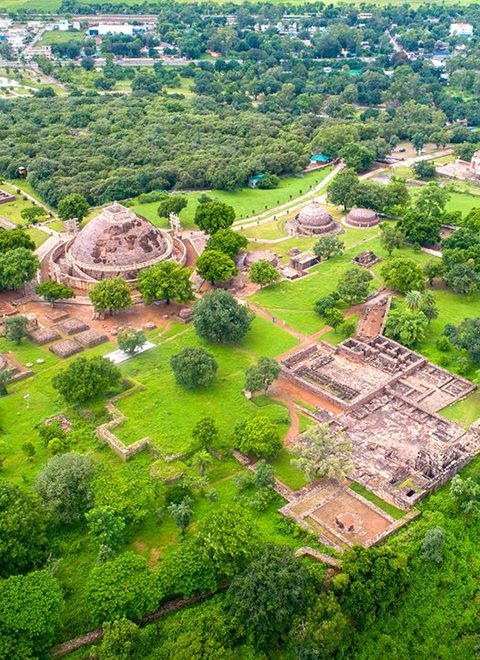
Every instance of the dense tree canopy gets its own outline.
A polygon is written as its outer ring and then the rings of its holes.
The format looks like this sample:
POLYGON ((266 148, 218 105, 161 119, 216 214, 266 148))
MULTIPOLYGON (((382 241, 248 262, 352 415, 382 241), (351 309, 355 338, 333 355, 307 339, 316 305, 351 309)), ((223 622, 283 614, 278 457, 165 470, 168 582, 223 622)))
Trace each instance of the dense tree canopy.
POLYGON ((386 284, 393 289, 401 293, 405 294, 409 291, 413 290, 422 291, 424 288, 424 273, 419 265, 409 258, 398 257, 391 260, 382 267, 381 272, 386 284))
POLYGON ((259 558, 252 562, 245 572, 235 577, 227 595, 227 612, 233 619, 236 638, 248 640, 256 649, 272 651, 278 641, 284 639, 292 626, 296 617, 305 614, 311 594, 311 580, 306 566, 292 555, 288 549, 278 546, 270 546, 265 549, 259 558))
POLYGON ((119 276, 113 278, 101 280, 93 286, 89 293, 90 299, 96 311, 100 313, 105 313, 112 314, 128 307, 132 304, 132 300, 129 286, 123 277, 119 276))
POLYGON ((191 268, 184 268, 175 261, 165 261, 165 262, 155 265, 139 273, 137 284, 138 289, 147 303, 150 304, 155 300, 165 300, 167 304, 172 300, 181 303, 187 303, 193 299, 192 286, 190 279, 192 272, 191 268))
POLYGON ((234 435, 236 444, 241 451, 247 454, 252 454, 258 457, 270 458, 276 455, 281 448, 282 445, 278 430, 276 429, 275 424, 266 417, 262 416, 256 416, 249 420, 238 425, 234 431, 234 435))
POLYGON ((248 331, 255 315, 244 306, 240 305, 229 292, 221 290, 208 292, 195 304, 193 320, 196 333, 202 338, 213 343, 224 343, 240 341, 248 331))
POLYGON ((148 568, 143 557, 131 551, 128 551, 109 561, 93 568, 88 581, 88 596, 93 619, 98 623, 115 620, 121 617, 135 619, 154 609, 160 598, 155 582, 154 577, 148 568))
POLYGON ((0 582, 0 657, 15 660, 32 660, 47 654, 47 650, 54 640, 54 636, 63 604, 62 590, 56 578, 47 569, 30 573, 25 576, 13 576, 0 582))
POLYGON ((81 357, 72 361, 66 369, 56 374, 52 381, 53 386, 65 399, 68 403, 79 403, 91 399, 101 393, 105 393, 118 385, 121 375, 119 370, 110 360, 100 357, 87 358, 81 357))
POLYGON ((75 522, 81 519, 90 506, 93 498, 90 485, 94 471, 93 466, 89 458, 72 452, 54 457, 48 461, 36 479, 35 488, 46 509, 50 512, 56 522, 67 523, 75 522))
POLYGON ((40 565, 46 556, 46 528, 45 513, 41 508, 39 500, 27 491, 7 482, 2 480, 0 484, 0 577, 5 578, 10 575, 24 572, 40 565))
POLYGON ((214 380, 218 365, 213 355, 201 347, 187 347, 171 358, 171 364, 175 377, 177 383, 185 387, 193 389, 200 387, 208 387, 214 380))
POLYGON ((200 276, 212 284, 218 284, 226 282, 232 278, 237 272, 234 262, 228 254, 214 250, 206 249, 197 260, 196 265, 197 270, 200 276))

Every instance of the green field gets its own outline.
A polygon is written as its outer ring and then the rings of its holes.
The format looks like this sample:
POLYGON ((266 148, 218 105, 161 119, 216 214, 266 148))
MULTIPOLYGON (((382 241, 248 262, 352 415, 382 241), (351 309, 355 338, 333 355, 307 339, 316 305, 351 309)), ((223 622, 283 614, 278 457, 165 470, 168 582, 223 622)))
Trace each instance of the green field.
MULTIPOLYGON (((286 203, 298 196, 306 193, 314 186, 321 182, 333 168, 328 167, 308 174, 302 177, 292 176, 282 178, 279 187, 273 190, 263 190, 246 187, 231 192, 212 190, 203 193, 217 200, 233 206, 235 210, 237 220, 261 213, 280 204, 286 203)), ((132 209, 158 226, 163 227, 168 225, 168 220, 158 218, 157 211, 159 203, 155 202, 141 204, 134 199, 129 202, 132 209)), ((195 226, 193 220, 199 197, 202 192, 186 193, 188 201, 187 207, 181 212, 180 216, 184 227, 190 228, 195 226)))
POLYGON ((126 363, 124 370, 125 374, 143 383, 147 389, 122 400, 117 406, 129 419, 117 429, 116 434, 128 445, 147 435, 151 437, 158 449, 165 454, 177 453, 191 449, 190 431, 197 420, 204 416, 206 410, 216 419, 223 439, 227 441, 235 421, 258 414, 268 416, 274 420, 285 419, 286 412, 276 404, 258 408, 253 401, 248 401, 241 392, 241 385, 245 369, 258 355, 272 356, 280 354, 293 347, 297 342, 292 336, 261 318, 256 318, 251 331, 235 351, 229 346, 208 346, 208 350, 213 353, 219 365, 216 381, 212 387, 202 391, 188 391, 176 384, 169 365, 170 357, 186 346, 205 345, 197 339, 192 328, 178 336, 174 342, 164 345, 162 349, 149 351, 126 363), (189 411, 188 417, 183 414, 185 410, 189 411))
MULTIPOLYGON (((145 386, 145 390, 124 399, 118 404, 128 419, 118 432, 125 442, 132 442, 147 433, 154 437, 158 447, 166 453, 191 449, 190 434, 197 419, 209 415, 217 421, 223 446, 232 446, 231 432, 236 422, 255 415, 265 415, 274 421, 281 436, 287 431, 289 419, 285 407, 264 397, 249 402, 242 394, 245 368, 261 355, 275 356, 296 345, 297 341, 289 333, 258 317, 245 339, 235 346, 207 346, 219 363, 217 382, 207 391, 188 391, 176 386, 170 367, 170 357, 186 346, 199 344, 192 327, 177 325, 160 334, 157 330, 148 334, 159 346, 123 364, 120 369, 125 377, 132 377, 145 386)), ((144 451, 126 464, 108 447, 94 438, 94 426, 109 419, 104 410, 106 399, 102 397, 88 404, 86 421, 82 421, 75 408, 67 406, 52 388, 51 379, 73 359, 62 361, 47 350, 49 346, 39 347, 24 339, 18 347, 0 338, 0 352, 13 354, 21 364, 33 364, 34 376, 9 386, 9 395, 0 399, 0 415, 2 422, 1 448, 5 458, 1 477, 27 485, 32 484, 38 472, 50 456, 47 448, 40 442, 36 426, 48 416, 62 412, 76 423, 87 424, 89 430, 76 437, 70 451, 89 452, 98 470, 109 468, 140 484, 148 475, 155 457, 144 451), (27 439, 33 442, 36 452, 31 461, 25 455, 21 447, 27 439)), ((92 627, 85 592, 87 576, 95 562, 98 549, 82 524, 62 531, 55 543, 61 544, 57 574, 65 592, 66 606, 62 619, 59 642, 92 627)), ((171 546, 178 543, 178 531, 169 515, 159 518, 157 509, 162 505, 166 486, 159 484, 158 507, 154 507, 140 525, 129 530, 127 545, 147 558, 154 567, 171 546)), ((214 462, 208 478, 208 488, 215 489, 219 505, 235 501, 239 494, 235 478, 246 469, 229 457, 214 462)), ((279 516, 276 512, 283 500, 275 496, 268 508, 254 515, 266 539, 297 547, 301 541, 278 527, 279 516)), ((290 466, 289 457, 286 453, 278 458, 278 472, 295 486, 304 484, 304 476, 290 466)), ((209 500, 200 492, 194 497, 194 519, 195 523, 218 504, 209 500)), ((88 351, 89 356, 106 354, 114 348, 110 342, 88 351)))
POLYGON ((84 33, 80 31, 71 31, 49 30, 44 33, 39 43, 39 45, 45 46, 46 45, 62 44, 71 41, 82 41, 84 38, 84 33))
MULTIPOLYGON (((384 260, 388 259, 386 252, 382 249, 378 238, 374 238, 365 244, 361 243, 347 249, 343 255, 331 259, 318 265, 311 269, 309 275, 296 281, 283 281, 260 290, 251 297, 252 302, 262 307, 274 316, 283 320, 290 326, 308 335, 315 333, 324 327, 325 323, 314 311, 314 303, 320 297, 326 295, 334 290, 340 278, 346 270, 353 267, 351 260, 355 255, 366 249, 372 250, 384 260)), ((424 263, 429 259, 428 255, 406 248, 395 252, 393 256, 407 256, 420 263, 424 263)), ((382 265, 381 263, 373 269, 378 276, 382 265)), ((381 279, 374 280, 374 287, 381 287, 381 279)), ((357 233, 363 230, 352 230, 357 233)))

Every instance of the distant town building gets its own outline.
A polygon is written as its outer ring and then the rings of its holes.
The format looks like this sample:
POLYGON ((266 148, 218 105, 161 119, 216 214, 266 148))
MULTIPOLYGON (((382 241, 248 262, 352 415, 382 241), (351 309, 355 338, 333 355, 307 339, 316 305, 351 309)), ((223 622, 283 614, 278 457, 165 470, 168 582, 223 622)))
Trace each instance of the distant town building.
POLYGON ((474 31, 472 24, 461 22, 457 23, 452 23, 450 26, 450 36, 472 36, 474 31))
POLYGON ((103 36, 109 34, 118 34, 130 36, 133 36, 134 30, 134 26, 130 24, 113 24, 99 23, 97 30, 98 35, 103 36))
POLYGON ((38 56, 45 57, 51 60, 52 56, 52 51, 51 46, 47 45, 43 46, 27 46, 24 51, 24 55, 26 59, 31 59, 38 56))

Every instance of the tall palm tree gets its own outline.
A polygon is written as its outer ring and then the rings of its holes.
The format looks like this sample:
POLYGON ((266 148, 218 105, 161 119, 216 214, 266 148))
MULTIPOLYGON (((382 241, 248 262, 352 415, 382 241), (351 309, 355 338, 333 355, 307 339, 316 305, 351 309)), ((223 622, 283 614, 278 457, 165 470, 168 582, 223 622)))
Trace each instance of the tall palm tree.
POLYGON ((422 294, 418 291, 412 290, 414 291, 409 291, 406 295, 406 305, 410 311, 418 311, 421 305, 422 301, 422 294))

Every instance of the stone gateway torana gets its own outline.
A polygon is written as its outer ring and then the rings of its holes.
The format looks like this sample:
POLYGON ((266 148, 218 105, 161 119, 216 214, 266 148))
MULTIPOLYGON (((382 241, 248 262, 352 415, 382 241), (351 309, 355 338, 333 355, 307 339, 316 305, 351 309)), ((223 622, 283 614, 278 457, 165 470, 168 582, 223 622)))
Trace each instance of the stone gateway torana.
POLYGON ((167 260, 175 260, 183 264, 186 259, 186 248, 180 240, 169 233, 154 226, 146 219, 120 204, 115 202, 96 216, 74 237, 63 243, 53 250, 49 257, 49 275, 53 279, 78 289, 88 290, 98 281, 120 275, 133 285, 140 271, 167 260))

